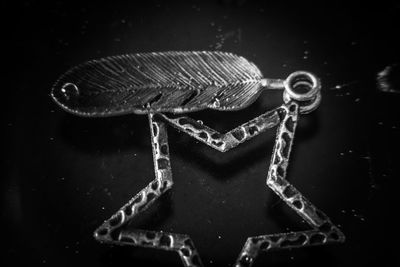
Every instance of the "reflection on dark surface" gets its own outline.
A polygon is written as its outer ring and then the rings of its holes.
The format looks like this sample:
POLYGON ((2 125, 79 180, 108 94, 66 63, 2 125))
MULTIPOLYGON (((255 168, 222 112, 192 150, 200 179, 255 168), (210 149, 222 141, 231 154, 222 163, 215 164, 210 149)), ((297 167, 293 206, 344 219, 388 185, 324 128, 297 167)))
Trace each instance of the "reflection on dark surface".
MULTIPOLYGON (((291 72, 301 69, 312 71, 322 78, 323 101, 316 112, 301 117, 294 143, 288 178, 298 189, 337 224, 347 236, 346 244, 287 251, 260 256, 254 266, 286 266, 304 264, 312 266, 347 266, 388 265, 396 261, 392 241, 397 225, 393 219, 396 192, 395 181, 398 169, 395 159, 399 146, 398 95, 377 89, 376 77, 380 71, 399 62, 398 42, 395 38, 399 5, 395 2, 355 5, 330 3, 325 6, 298 5, 280 6, 253 1, 217 1, 174 3, 151 1, 146 4, 101 4, 76 6, 60 2, 41 4, 25 1, 14 6, 13 35, 17 68, 12 69, 16 77, 7 78, 6 119, 3 123, 6 134, 6 176, 2 179, 3 213, 7 243, 4 260, 10 263, 38 263, 61 266, 84 264, 111 266, 121 263, 180 265, 179 257, 173 253, 133 247, 112 247, 96 243, 92 237, 92 231, 153 179, 152 158, 147 117, 137 115, 98 119, 75 117, 59 109, 49 98, 50 88, 59 75, 72 66, 90 59, 126 53, 177 50, 222 50, 244 56, 255 63, 267 78, 284 78, 291 72)), ((226 154, 218 153, 169 127, 171 162, 175 183, 174 188, 146 212, 144 217, 132 222, 131 227, 185 233, 192 237, 206 266, 228 266, 234 262, 247 236, 303 229, 308 227, 264 185, 274 140, 274 131, 270 131, 226 154)), ((235 112, 206 111, 190 114, 219 131, 226 131, 281 103, 279 93, 264 92, 256 103, 244 110, 235 112)))
POLYGON ((385 67, 382 71, 378 72, 377 77, 377 85, 379 90, 385 93, 399 93, 400 91, 400 80, 399 76, 400 72, 400 67, 396 62, 395 64, 389 65, 385 67))

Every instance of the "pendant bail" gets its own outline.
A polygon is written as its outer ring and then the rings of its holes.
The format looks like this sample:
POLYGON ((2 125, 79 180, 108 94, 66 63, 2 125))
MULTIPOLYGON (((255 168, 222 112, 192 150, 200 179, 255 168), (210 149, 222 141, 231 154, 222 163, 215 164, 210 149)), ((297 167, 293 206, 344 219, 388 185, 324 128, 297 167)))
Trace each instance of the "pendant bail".
POLYGON ((319 105, 321 101, 321 93, 320 95, 321 85, 319 80, 316 76, 309 72, 303 71, 296 71, 289 75, 284 82, 285 89, 283 95, 283 99, 285 103, 292 101, 298 101, 300 108, 300 113, 305 114, 309 113, 316 109, 319 105))

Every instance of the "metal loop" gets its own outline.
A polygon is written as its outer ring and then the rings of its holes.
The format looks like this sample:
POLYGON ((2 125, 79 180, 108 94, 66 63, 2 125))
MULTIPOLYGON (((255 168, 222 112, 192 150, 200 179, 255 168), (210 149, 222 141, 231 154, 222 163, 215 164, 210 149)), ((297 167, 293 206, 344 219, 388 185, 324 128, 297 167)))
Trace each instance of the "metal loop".
POLYGON ((299 102, 299 109, 300 113, 304 114, 309 113, 314 110, 318 107, 321 101, 321 96, 320 91, 321 87, 319 79, 314 75, 308 72, 304 71, 296 71, 288 76, 284 83, 285 89, 283 95, 283 99, 286 104, 293 100, 299 102), (302 88, 307 90, 304 92, 298 92, 301 86, 302 88))
MULTIPOLYGON (((318 93, 315 97, 314 99, 308 101, 308 103, 304 102, 299 104, 299 112, 302 114, 307 114, 315 110, 320 104, 322 98, 320 93, 318 93)), ((289 97, 289 96, 286 91, 284 91, 283 96, 284 103, 288 103, 293 100, 289 97)))
POLYGON ((296 71, 289 75, 284 82, 285 91, 289 98, 293 100, 302 101, 307 101, 315 98, 319 92, 321 87, 319 79, 314 75, 308 72, 304 71, 296 71), (310 89, 304 93, 296 92, 296 88, 301 86, 307 87, 310 89))

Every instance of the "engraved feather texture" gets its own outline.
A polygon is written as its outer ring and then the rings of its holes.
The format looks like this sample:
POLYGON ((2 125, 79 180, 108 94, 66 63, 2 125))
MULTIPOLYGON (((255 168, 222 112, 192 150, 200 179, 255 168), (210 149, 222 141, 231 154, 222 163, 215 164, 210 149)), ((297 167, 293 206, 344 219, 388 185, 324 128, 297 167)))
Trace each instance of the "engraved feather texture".
POLYGON ((56 103, 71 113, 83 116, 110 116, 129 113, 144 114, 151 112, 165 112, 182 113, 201 110, 207 108, 219 110, 235 110, 243 108, 255 101, 261 91, 262 74, 255 65, 244 58, 230 53, 220 52, 200 51, 202 52, 174 52, 142 53, 110 57, 86 62, 71 69, 61 76, 52 89, 51 94, 56 103))

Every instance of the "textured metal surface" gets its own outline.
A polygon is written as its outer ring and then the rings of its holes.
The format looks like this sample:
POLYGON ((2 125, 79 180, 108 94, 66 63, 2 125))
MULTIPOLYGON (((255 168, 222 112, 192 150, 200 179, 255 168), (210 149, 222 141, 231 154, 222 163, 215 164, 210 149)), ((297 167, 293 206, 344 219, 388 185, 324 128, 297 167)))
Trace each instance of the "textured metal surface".
POLYGON ((292 232, 257 236, 248 238, 236 262, 236 266, 251 266, 260 252, 266 252, 279 249, 287 249, 300 247, 320 245, 339 242, 344 242, 345 238, 343 234, 330 220, 323 212, 319 210, 308 200, 292 185, 286 179, 286 175, 289 162, 289 158, 298 119, 299 105, 293 101, 281 107, 280 112, 281 119, 276 138, 274 150, 269 169, 266 183, 284 202, 307 222, 313 229, 308 231, 292 232))
MULTIPOLYGON (((219 151, 225 152, 250 139, 262 132, 279 124, 273 153, 266 182, 267 186, 275 192, 282 200, 311 226, 312 230, 249 237, 245 243, 236 261, 234 266, 251 266, 259 253, 268 251, 343 242, 345 238, 343 234, 330 220, 323 212, 319 210, 285 179, 289 162, 289 158, 296 128, 300 106, 296 101, 291 101, 248 122, 224 134, 220 133, 192 119, 185 117, 172 118, 164 114, 149 114, 149 119, 152 143, 154 166, 156 178, 110 218, 103 223, 95 232, 94 237, 101 242, 122 245, 130 245, 154 248, 178 252, 184 266, 203 266, 200 257, 190 237, 186 235, 159 231, 133 230, 123 230, 122 226, 152 204, 162 194, 172 187, 172 173, 170 163, 166 125, 167 123, 219 151)), ((308 105, 316 105, 312 103, 308 105)))
POLYGON ((186 235, 153 231, 135 230, 124 231, 119 229, 147 208, 166 191, 171 188, 173 184, 166 127, 165 123, 156 119, 153 114, 148 114, 150 127, 155 175, 156 178, 143 189, 109 219, 104 222, 94 233, 95 238, 99 241, 113 244, 124 245, 131 245, 155 248, 178 252, 183 262, 184 266, 202 266, 201 261, 191 239, 186 235))
POLYGON ((53 87, 51 95, 56 102, 67 111, 82 116, 110 116, 128 113, 144 114, 151 112, 170 112, 179 113, 202 110, 207 108, 219 110, 234 110, 243 108, 255 101, 263 87, 272 89, 283 88, 283 80, 263 79, 260 71, 255 65, 244 58, 230 53, 202 51, 203 52, 173 52, 145 53, 117 56, 90 61, 72 68, 59 78, 53 87))
MULTIPOLYGON (((175 266, 181 263, 178 254, 151 249, 100 245, 92 237, 93 230, 151 181, 153 168, 147 116, 124 116, 101 119, 90 119, 72 116, 60 109, 48 96, 55 80, 71 66, 86 60, 133 52, 207 49, 233 52, 254 62, 266 77, 284 78, 291 70, 303 69, 316 71, 323 82, 323 97, 320 108, 308 116, 300 116, 295 136, 287 179, 309 199, 326 213, 346 234, 346 243, 262 254, 253 266, 319 267, 364 266, 398 266, 396 230, 399 222, 392 216, 398 208, 398 193, 400 130, 399 94, 384 89, 375 79, 380 72, 396 63, 400 66, 399 1, 361 2, 301 1, 291 3, 264 1, 190 1, 111 1, 98 3, 67 1, 7 1, 4 19, 14 36, 3 40, 11 45, 6 54, 12 56, 12 70, 3 83, 2 99, 5 103, 3 125, 4 133, 2 187, 2 220, 6 246, 2 251, 2 265, 92 266, 101 267, 130 265, 139 266, 175 266)), ((232 151, 222 154, 185 135, 168 128, 174 187, 148 210, 152 217, 139 216, 139 220, 149 222, 147 229, 186 233, 192 237, 206 266, 228 266, 238 255, 247 236, 307 229, 307 225, 270 190, 264 187, 274 141, 275 128, 262 134, 232 151), (246 210, 240 211, 242 202, 246 210)), ((192 115, 199 119, 223 132, 265 112, 279 100, 280 92, 269 93, 263 91, 255 104, 238 112, 217 112, 208 109, 192 115)), ((396 83, 389 83, 390 89, 400 90, 396 83)))
POLYGON ((311 112, 319 106, 321 99, 319 80, 311 73, 300 71, 294 72, 285 80, 262 79, 261 73, 256 66, 245 59, 232 54, 220 52, 166 52, 120 56, 92 61, 72 69, 59 79, 52 91, 53 99, 66 110, 79 115, 90 116, 109 116, 124 113, 148 114, 151 136, 155 179, 106 221, 95 231, 94 236, 100 242, 122 245, 129 245, 154 248, 178 252, 185 266, 202 266, 201 260, 189 235, 143 230, 126 230, 123 226, 146 209, 173 185, 166 125, 169 124, 175 128, 221 152, 225 152, 278 125, 277 135, 266 183, 268 187, 311 226, 313 230, 249 237, 245 243, 234 266, 251 266, 259 253, 265 251, 324 244, 344 241, 344 235, 332 222, 285 179, 289 162, 289 157, 297 123, 299 113, 305 114, 311 112), (253 119, 223 134, 189 117, 166 114, 166 112, 181 113, 209 108, 220 110, 233 110, 245 107, 256 99, 262 87, 274 89, 284 88, 283 98, 284 104, 253 119))
POLYGON ((221 152, 225 152, 250 139, 266 130, 275 126, 279 123, 278 108, 263 114, 224 134, 218 132, 189 117, 174 117, 170 115, 162 114, 156 114, 160 116, 168 122, 174 127, 188 134, 192 137, 204 143, 221 152))

